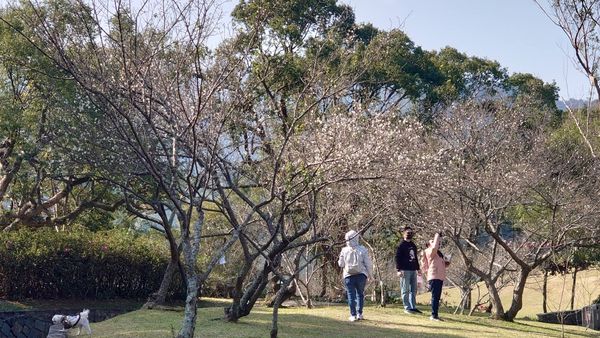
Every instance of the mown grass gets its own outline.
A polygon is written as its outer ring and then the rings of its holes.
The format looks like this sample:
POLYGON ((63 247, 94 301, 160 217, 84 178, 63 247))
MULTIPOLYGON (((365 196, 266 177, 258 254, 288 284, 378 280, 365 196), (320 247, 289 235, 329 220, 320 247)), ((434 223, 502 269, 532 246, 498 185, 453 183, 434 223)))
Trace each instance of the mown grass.
MULTIPOLYGON (((443 313, 444 322, 431 322, 427 314, 419 315, 408 315, 403 313, 402 307, 395 305, 384 308, 369 305, 365 310, 366 320, 352 323, 347 321, 348 311, 346 306, 337 305, 323 305, 313 309, 293 308, 281 309, 279 331, 280 337, 440 337, 561 337, 563 333, 567 337, 598 337, 598 332, 579 327, 554 325, 525 320, 521 320, 511 323, 496 321, 478 316, 470 317, 443 313)), ((137 310, 100 323, 92 324, 95 337, 137 337, 160 338, 171 337, 179 329, 183 313, 173 311, 137 310)), ((222 320, 223 307, 199 308, 196 330, 196 337, 268 337, 271 325, 271 309, 259 306, 248 316, 243 318, 237 323, 228 323, 222 320)), ((428 309, 422 306, 423 312, 428 309)))
MULTIPOLYGON (((541 276, 532 276, 525 291, 523 308, 519 314, 519 319, 512 323, 490 320, 484 313, 473 316, 452 315, 453 307, 442 308, 442 316, 447 320, 441 323, 429 321, 427 312, 429 308, 425 305, 419 307, 426 313, 422 315, 404 315, 401 305, 391 305, 384 309, 370 304, 365 310, 366 321, 351 323, 347 321, 348 311, 344 304, 322 304, 314 309, 296 308, 281 309, 279 331, 280 337, 462 337, 563 337, 592 337, 600 337, 600 332, 580 327, 540 323, 534 320, 541 311, 541 276)), ((182 307, 173 307, 175 311, 137 310, 103 322, 92 324, 93 337, 134 337, 163 338, 172 337, 179 329, 183 315, 182 307)), ((271 308, 256 306, 251 315, 243 318, 237 323, 228 323, 222 320, 224 307, 228 301, 217 299, 204 299, 200 302, 195 337, 268 337, 271 325, 271 308)), ((103 301, 31 301, 16 302, 0 301, 0 311, 69 308, 139 308, 142 302, 121 300, 103 301)), ((585 271, 579 274, 576 298, 576 308, 586 305, 600 294, 600 269, 585 271)), ((571 275, 551 277, 549 281, 549 310, 554 311, 568 309, 571 286, 571 275)), ((444 301, 450 306, 458 302, 459 295, 456 289, 444 288, 444 301)), ((502 291, 502 297, 507 305, 513 289, 508 288, 502 291)), ((429 294, 421 294, 417 299, 420 304, 428 304, 429 294)))
MULTIPOLYGON (((430 321, 428 314, 418 315, 408 315, 403 313, 401 305, 393 305, 383 308, 372 305, 366 306, 365 315, 367 320, 353 323, 347 322, 348 312, 346 305, 334 304, 321 305, 314 309, 296 308, 281 309, 279 331, 280 337, 442 337, 600 337, 600 332, 580 327, 540 323, 534 320, 536 314, 541 312, 541 277, 532 275, 524 294, 524 304, 518 320, 512 323, 492 320, 484 314, 477 314, 471 317, 451 314, 453 307, 444 308, 442 315, 447 321, 439 323, 430 321)), ((196 337, 268 337, 271 325, 271 309, 257 306, 249 316, 243 318, 237 323, 228 323, 222 320, 224 300, 203 300, 199 309, 196 333, 196 337)), ((179 329, 183 312, 146 310, 139 310, 93 325, 95 337, 171 337, 179 329)), ((571 275, 550 277, 548 286, 549 294, 548 298, 550 311, 568 309, 571 284, 571 275)), ((600 269, 583 271, 578 277, 576 308, 586 305, 600 293, 600 269)), ((456 304, 460 298, 457 291, 447 287, 444 296, 448 305, 456 304)), ((513 289, 507 288, 501 292, 503 300, 507 305, 513 289)), ((423 294, 418 297, 419 304, 428 304, 429 294, 423 294)), ((426 314, 429 309, 426 305, 419 306, 426 314)))
MULTIPOLYGON (((570 300, 572 281, 572 274, 566 274, 564 275, 551 276, 548 280, 548 312, 570 310, 570 300)), ((575 297, 575 309, 581 308, 588 305, 600 295, 600 269, 590 269, 578 273, 575 297)), ((538 274, 532 274, 528 280, 526 286, 523 296, 523 309, 518 313, 518 318, 526 318, 537 319, 537 314, 542 312, 542 283, 543 277, 538 274)), ((460 300, 460 295, 458 289, 448 288, 444 288, 443 295, 443 301, 452 306, 458 304, 460 300)), ((510 306, 510 301, 512 297, 512 286, 508 286, 501 291, 501 298, 506 309, 510 306)), ((427 304, 430 297, 427 293, 417 296, 417 303, 427 304)), ((481 284, 480 287, 481 295, 487 293, 485 285, 481 284)), ((473 302, 477 296, 476 289, 473 293, 473 302)))

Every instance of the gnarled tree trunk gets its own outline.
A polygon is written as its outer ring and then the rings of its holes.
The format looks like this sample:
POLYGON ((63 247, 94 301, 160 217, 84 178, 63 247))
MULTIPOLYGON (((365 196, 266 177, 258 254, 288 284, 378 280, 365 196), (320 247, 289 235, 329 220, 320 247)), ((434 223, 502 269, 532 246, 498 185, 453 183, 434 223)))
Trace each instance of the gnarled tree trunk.
POLYGON ((543 277, 542 294, 543 297, 542 302, 543 313, 547 313, 547 288, 548 274, 548 270, 544 269, 543 277))
POLYGON ((495 285, 495 281, 489 278, 484 278, 484 281, 488 290, 493 309, 492 308, 492 313, 491 318, 496 319, 505 319, 505 314, 501 299, 500 300, 499 291, 495 285))
POLYGON ((270 333, 270 338, 276 338, 278 335, 278 310, 280 306, 283 302, 286 296, 287 291, 286 291, 289 287, 293 278, 293 276, 285 278, 281 279, 281 286, 277 292, 274 298, 273 303, 272 326, 270 333))
POLYGON ((521 267, 521 269, 517 283, 514 288, 513 291, 511 306, 507 312, 504 315, 502 319, 509 321, 513 321, 517 314, 521 310, 523 303, 523 294, 525 287, 526 282, 528 277, 531 270, 529 268, 521 267))
POLYGON ((198 218, 194 223, 194 228, 182 226, 182 241, 184 264, 186 279, 186 297, 183 324, 176 338, 192 338, 194 334, 196 321, 199 283, 199 275, 196 266, 196 262, 200 247, 201 232, 204 222, 204 212, 199 208, 197 208, 198 218))
POLYGON ((577 266, 575 266, 572 276, 572 286, 571 290, 570 309, 572 310, 574 309, 575 299, 576 286, 577 278, 577 274, 579 270, 577 266))

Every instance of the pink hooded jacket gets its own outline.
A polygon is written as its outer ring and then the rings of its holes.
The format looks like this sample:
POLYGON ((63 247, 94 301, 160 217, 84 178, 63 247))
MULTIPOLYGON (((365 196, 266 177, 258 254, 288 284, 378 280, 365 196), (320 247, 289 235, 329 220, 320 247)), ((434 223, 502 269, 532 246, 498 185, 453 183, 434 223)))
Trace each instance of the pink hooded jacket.
POLYGON ((426 274, 427 280, 431 280, 436 279, 444 281, 446 277, 446 263, 444 259, 438 255, 438 251, 440 244, 440 236, 436 233, 433 241, 433 245, 430 245, 424 252, 422 262, 422 266, 423 270, 426 274))

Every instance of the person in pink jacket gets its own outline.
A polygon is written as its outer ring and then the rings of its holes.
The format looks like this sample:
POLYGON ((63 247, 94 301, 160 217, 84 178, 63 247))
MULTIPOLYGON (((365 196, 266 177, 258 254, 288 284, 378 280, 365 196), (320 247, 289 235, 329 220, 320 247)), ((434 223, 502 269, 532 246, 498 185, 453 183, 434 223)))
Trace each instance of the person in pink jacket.
POLYGON ((432 294, 431 303, 432 311, 430 319, 436 321, 442 321, 439 317, 438 313, 442 290, 443 283, 446 277, 446 268, 449 264, 449 262, 445 260, 444 256, 439 249, 441 234, 436 233, 433 240, 430 240, 427 248, 424 252, 423 257, 422 267, 427 280, 432 294))

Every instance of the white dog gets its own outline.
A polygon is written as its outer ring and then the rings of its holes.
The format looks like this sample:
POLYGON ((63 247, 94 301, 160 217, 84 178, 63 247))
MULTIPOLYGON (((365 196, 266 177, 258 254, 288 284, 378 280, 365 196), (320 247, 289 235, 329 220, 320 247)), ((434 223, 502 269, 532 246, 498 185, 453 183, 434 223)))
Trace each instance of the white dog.
POLYGON ((91 330, 88 318, 89 313, 89 309, 84 309, 82 312, 74 316, 70 316, 57 314, 52 317, 52 322, 55 324, 63 324, 65 330, 73 328, 78 328, 77 336, 81 333, 81 328, 84 328, 87 332, 87 334, 91 334, 91 330))

